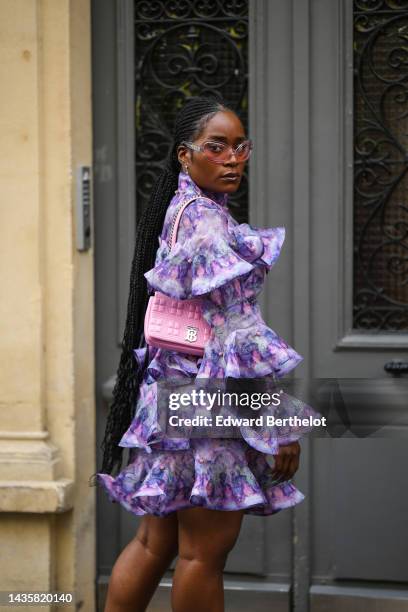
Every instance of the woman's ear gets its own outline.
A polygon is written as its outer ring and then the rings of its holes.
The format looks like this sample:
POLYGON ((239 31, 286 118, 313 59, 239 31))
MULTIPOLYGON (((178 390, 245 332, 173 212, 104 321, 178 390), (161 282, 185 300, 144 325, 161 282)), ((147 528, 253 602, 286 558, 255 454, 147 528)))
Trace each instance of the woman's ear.
POLYGON ((181 164, 183 166, 187 165, 190 163, 189 154, 188 148, 184 145, 179 145, 178 149, 177 150, 178 156, 178 160, 181 164))

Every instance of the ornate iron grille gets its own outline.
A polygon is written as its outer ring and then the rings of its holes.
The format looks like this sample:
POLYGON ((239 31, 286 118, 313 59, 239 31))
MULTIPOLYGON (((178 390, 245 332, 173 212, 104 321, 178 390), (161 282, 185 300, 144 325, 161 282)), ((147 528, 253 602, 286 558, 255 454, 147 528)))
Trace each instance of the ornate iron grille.
MULTIPOLYGON (((135 0, 135 85, 136 107, 136 185, 138 213, 146 207, 152 186, 169 152, 175 115, 186 99, 191 96, 211 93, 222 97, 239 116, 246 130, 248 105, 247 86, 248 0, 167 0, 161 1, 135 0)), ((249 162, 238 192, 229 198, 231 212, 239 222, 248 221, 248 198, 247 177, 249 162)))
POLYGON ((354 264, 353 327, 371 332, 408 332, 408 185, 407 181, 408 151, 408 0, 354 0, 353 22, 354 48, 354 264))

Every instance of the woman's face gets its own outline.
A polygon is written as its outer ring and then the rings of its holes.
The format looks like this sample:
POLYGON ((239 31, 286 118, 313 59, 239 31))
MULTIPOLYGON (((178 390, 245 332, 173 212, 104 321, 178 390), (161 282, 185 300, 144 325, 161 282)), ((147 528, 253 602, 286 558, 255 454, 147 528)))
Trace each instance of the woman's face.
MULTIPOLYGON (((183 168, 188 165, 188 172, 192 179, 200 188, 215 192, 232 193, 236 192, 240 184, 246 161, 237 162, 235 154, 230 153, 229 159, 222 163, 215 163, 208 160, 202 152, 194 151, 181 144, 178 148, 178 158, 183 168), (239 176, 234 181, 223 178, 226 173, 235 173, 239 176)), ((220 111, 214 115, 208 123, 200 136, 192 142, 197 145, 201 145, 208 140, 222 142, 235 148, 243 141, 247 139, 242 123, 236 114, 231 111, 220 111)))

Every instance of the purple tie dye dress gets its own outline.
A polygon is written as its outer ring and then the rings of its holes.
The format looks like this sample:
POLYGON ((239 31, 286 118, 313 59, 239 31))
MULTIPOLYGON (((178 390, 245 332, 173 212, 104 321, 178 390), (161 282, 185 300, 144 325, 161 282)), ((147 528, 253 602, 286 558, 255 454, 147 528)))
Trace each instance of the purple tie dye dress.
MULTIPOLYGON (((130 449, 128 465, 115 477, 98 472, 97 478, 106 490, 111 501, 117 502, 133 514, 164 516, 177 510, 197 506, 226 511, 244 509, 247 514, 270 515, 301 502, 305 496, 290 480, 282 482, 273 475, 274 457, 281 445, 296 440, 310 430, 311 426, 289 427, 266 427, 255 432, 249 427, 241 427, 242 438, 169 438, 160 428, 156 405, 157 382, 166 377, 255 378, 274 374, 278 378, 287 374, 304 359, 263 321, 257 301, 267 272, 278 259, 285 236, 285 227, 259 229, 245 223, 239 225, 232 217, 227 208, 228 195, 203 190, 185 173, 180 171, 177 189, 169 205, 159 242, 154 268, 145 274, 149 287, 181 300, 202 295, 204 316, 213 329, 203 358, 152 347, 134 350, 135 359, 142 362, 149 349, 149 363, 142 383, 134 417, 119 444, 130 449), (175 247, 170 252, 167 241, 172 220, 180 202, 196 195, 207 196, 189 204, 182 214, 175 247)), ((308 406, 298 400, 286 407, 284 416, 295 415, 302 417, 319 416, 308 406)))

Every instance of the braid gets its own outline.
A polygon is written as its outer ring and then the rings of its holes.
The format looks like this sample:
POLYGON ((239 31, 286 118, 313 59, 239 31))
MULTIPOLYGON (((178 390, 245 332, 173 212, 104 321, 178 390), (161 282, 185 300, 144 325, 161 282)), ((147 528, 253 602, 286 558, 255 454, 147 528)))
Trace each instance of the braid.
MULTIPOLYGON (((143 274, 154 266, 159 236, 162 229, 167 208, 178 186, 178 177, 180 169, 177 153, 178 147, 183 140, 193 140, 199 136, 207 123, 218 111, 231 110, 217 98, 208 96, 190 97, 176 115, 173 144, 164 167, 153 187, 148 206, 141 216, 137 227, 134 254, 131 267, 130 288, 127 309, 127 315, 119 366, 113 392, 113 401, 108 414, 104 438, 101 446, 103 457, 101 473, 112 474, 115 469, 121 470, 123 448, 118 443, 129 426, 133 417, 143 376, 148 363, 148 350, 144 365, 138 367, 132 350, 145 344, 143 331, 145 313, 148 301, 147 282, 143 274)), ((98 485, 97 472, 90 477, 91 486, 98 485)))

